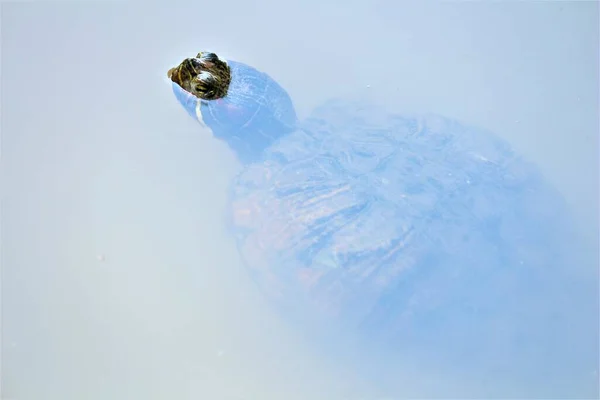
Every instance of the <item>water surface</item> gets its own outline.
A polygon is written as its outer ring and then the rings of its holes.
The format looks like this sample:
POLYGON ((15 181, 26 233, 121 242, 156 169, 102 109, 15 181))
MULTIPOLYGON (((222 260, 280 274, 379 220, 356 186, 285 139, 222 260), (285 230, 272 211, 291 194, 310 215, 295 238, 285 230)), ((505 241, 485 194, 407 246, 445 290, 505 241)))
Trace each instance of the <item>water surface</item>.
MULTIPOLYGON (((265 70, 291 92, 301 117, 329 96, 357 94, 397 111, 427 111, 451 116, 495 131, 533 161, 564 194, 590 247, 588 261, 578 272, 587 277, 598 264, 598 4, 594 2, 473 3, 322 2, 235 2, 223 3, 181 2, 176 5, 148 5, 141 3, 3 3, 1 7, 2 142, 4 197, 2 207, 2 397, 21 400, 84 399, 374 399, 373 388, 363 384, 343 362, 324 357, 270 311, 257 289, 249 282, 222 223, 227 184, 239 167, 224 145, 216 142, 180 109, 165 79, 167 69, 200 50, 210 49, 265 70)), ((421 387, 442 387, 447 398, 487 392, 502 397, 536 392, 531 388, 499 387, 501 382, 477 382, 448 370, 422 370, 409 360, 401 378, 406 382, 405 396, 417 396, 421 387)), ((574 390, 572 397, 598 396, 596 383, 574 390)), ((597 380, 597 370, 589 370, 590 382, 597 380)))

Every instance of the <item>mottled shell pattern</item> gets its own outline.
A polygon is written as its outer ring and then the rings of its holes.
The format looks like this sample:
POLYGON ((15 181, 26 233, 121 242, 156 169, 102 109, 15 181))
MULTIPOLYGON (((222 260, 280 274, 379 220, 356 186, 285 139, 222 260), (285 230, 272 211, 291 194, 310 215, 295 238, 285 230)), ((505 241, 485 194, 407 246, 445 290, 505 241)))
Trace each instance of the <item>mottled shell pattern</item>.
MULTIPOLYGON (((515 318, 516 308, 495 306, 509 293, 517 297, 533 291, 526 276, 546 275, 558 262, 561 252, 560 233, 539 228, 551 221, 551 226, 568 226, 561 223, 565 210, 559 196, 546 184, 534 167, 516 155, 506 143, 490 134, 438 116, 411 117, 391 115, 360 103, 332 101, 316 110, 298 130, 268 148, 263 161, 250 165, 236 180, 233 187, 232 223, 244 259, 265 291, 282 304, 292 304, 303 298, 326 315, 337 316, 352 326, 389 331, 405 331, 415 320, 443 310, 464 308, 466 318, 473 306, 485 311, 488 319, 515 318)), ((543 317, 539 314, 526 316, 532 319, 543 317)), ((519 316, 527 312, 524 304, 519 316)))

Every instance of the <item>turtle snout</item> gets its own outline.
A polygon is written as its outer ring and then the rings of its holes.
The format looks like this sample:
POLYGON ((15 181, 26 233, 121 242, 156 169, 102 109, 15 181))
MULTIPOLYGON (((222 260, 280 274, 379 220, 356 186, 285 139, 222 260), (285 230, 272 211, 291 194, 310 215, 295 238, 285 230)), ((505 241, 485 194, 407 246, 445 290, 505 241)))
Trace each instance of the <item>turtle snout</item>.
POLYGON ((183 86, 183 81, 181 72, 180 67, 176 67, 169 69, 167 75, 169 79, 170 80, 174 83, 178 84, 179 86, 183 86))
POLYGON ((169 69, 167 74, 169 78, 172 82, 176 83, 185 89, 185 83, 198 73, 196 72, 197 66, 189 59, 185 59, 177 66, 173 68, 169 69))

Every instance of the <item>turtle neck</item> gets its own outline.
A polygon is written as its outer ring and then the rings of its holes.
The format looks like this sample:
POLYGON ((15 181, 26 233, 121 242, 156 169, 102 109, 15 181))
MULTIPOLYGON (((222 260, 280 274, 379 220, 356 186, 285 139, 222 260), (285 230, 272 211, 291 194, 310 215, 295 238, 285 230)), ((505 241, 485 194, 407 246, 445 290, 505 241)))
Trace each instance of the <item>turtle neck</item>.
POLYGON ((228 94, 225 98, 214 101, 202 101, 201 110, 203 122, 211 129, 215 137, 226 142, 243 165, 260 161, 265 150, 281 138, 296 130, 298 122, 292 100, 284 89, 266 74, 244 64, 233 61, 228 61, 231 69, 232 78, 228 94))

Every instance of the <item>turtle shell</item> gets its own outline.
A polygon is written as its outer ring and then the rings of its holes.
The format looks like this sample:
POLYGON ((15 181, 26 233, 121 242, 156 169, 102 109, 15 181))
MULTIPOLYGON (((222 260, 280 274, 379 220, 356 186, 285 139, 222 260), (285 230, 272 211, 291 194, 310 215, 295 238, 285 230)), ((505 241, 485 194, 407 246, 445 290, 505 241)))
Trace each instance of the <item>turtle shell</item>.
POLYGON ((302 318, 318 316, 320 322, 333 323, 373 337, 424 346, 443 339, 462 347, 456 354, 465 353, 470 338, 487 338, 492 349, 515 341, 516 332, 497 329, 501 326, 526 326, 529 335, 538 327, 547 328, 566 293, 558 272, 565 264, 564 238, 569 236, 571 226, 561 197, 543 181, 541 174, 500 139, 486 132, 440 116, 406 116, 389 114, 358 102, 332 101, 317 109, 297 130, 266 149, 263 160, 250 165, 236 178, 232 188, 232 224, 242 257, 263 290, 287 312, 302 318))

